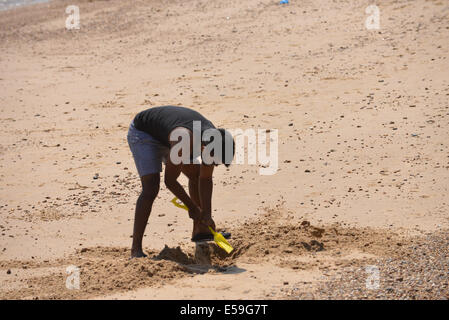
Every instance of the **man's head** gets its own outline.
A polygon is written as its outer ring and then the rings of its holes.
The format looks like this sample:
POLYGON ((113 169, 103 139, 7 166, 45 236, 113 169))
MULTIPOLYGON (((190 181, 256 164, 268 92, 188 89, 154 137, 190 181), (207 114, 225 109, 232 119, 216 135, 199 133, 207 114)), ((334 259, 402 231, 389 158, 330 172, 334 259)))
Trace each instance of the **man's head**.
POLYGON ((203 144, 204 146, 202 156, 203 161, 207 164, 212 164, 216 165, 223 164, 227 167, 229 167, 234 157, 235 153, 235 142, 230 132, 222 128, 216 129, 210 129, 206 130, 203 134, 203 144))

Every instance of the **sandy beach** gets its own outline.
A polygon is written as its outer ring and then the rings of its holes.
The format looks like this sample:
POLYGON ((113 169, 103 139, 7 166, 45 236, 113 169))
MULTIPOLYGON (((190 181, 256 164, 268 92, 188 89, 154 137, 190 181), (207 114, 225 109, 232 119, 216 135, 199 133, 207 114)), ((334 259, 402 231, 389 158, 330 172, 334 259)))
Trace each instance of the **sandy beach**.
POLYGON ((0 12, 0 131, 0 299, 449 299, 449 46, 449 4, 443 0, 327 1, 291 1, 287 6, 272 0, 225 1, 211 0, 142 1, 55 0, 0 12), (200 111, 218 126, 228 128, 279 130, 278 171, 272 175, 259 175, 260 163, 217 167, 214 177, 213 213, 218 229, 231 231, 234 250, 229 256, 213 243, 196 245, 190 241, 192 223, 185 212, 169 203, 173 196, 162 183, 144 237, 145 259, 129 259, 135 204, 141 185, 126 139, 127 129, 136 112, 159 105, 181 105, 200 111), (380 11, 380 29, 368 30, 365 25, 367 5, 377 5, 380 11), (80 9, 80 29, 66 29, 66 7, 74 4, 80 9), (70 265, 80 271, 80 289, 69 289, 66 282, 70 265), (373 270, 377 270, 376 287, 367 285, 373 270))

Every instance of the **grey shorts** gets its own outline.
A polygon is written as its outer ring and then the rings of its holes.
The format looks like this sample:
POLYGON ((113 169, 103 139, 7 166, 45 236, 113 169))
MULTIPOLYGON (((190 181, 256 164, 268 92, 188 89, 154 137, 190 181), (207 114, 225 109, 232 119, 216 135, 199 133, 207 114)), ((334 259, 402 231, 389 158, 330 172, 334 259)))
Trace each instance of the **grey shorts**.
POLYGON ((132 122, 129 127, 127 138, 128 143, 133 156, 138 173, 140 177, 150 174, 158 173, 162 172, 162 163, 165 163, 169 155, 169 148, 161 143, 149 134, 135 128, 133 122, 132 122))

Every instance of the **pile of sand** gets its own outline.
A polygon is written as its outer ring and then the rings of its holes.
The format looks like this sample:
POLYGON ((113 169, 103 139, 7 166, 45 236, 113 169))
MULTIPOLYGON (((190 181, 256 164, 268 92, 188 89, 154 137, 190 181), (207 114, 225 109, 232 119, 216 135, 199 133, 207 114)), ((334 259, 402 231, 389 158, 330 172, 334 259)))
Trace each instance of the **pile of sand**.
POLYGON ((67 258, 50 261, 37 262, 31 261, 9 261, 0 263, 1 273, 8 273, 6 290, 1 291, 0 296, 4 299, 57 299, 86 298, 152 286, 160 287, 174 280, 207 272, 223 272, 241 262, 260 263, 271 261, 279 266, 296 269, 315 266, 296 260, 313 255, 325 260, 342 252, 348 253, 357 250, 381 256, 385 254, 386 242, 392 241, 393 235, 388 236, 382 232, 369 229, 344 228, 338 225, 323 227, 312 226, 307 220, 287 223, 283 220, 281 211, 269 210, 266 214, 258 219, 245 222, 241 227, 231 230, 233 237, 230 241, 235 250, 229 255, 212 242, 183 248, 179 246, 172 248, 167 246, 159 252, 152 250, 145 250, 149 257, 140 259, 129 259, 129 248, 111 247, 101 247, 83 248, 67 258), (67 275, 65 269, 69 265, 77 266, 80 270, 80 290, 69 290, 65 287, 67 275), (20 281, 14 281, 15 276, 24 269, 32 270, 29 277, 20 277, 20 281))

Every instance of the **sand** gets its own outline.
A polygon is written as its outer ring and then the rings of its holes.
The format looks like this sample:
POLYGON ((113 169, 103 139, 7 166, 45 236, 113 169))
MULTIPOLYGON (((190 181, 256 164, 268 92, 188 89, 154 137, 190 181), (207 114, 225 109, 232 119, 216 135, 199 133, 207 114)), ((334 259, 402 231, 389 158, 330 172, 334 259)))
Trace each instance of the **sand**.
POLYGON ((447 234, 449 228, 448 209, 448 68, 449 10, 445 1, 380 1, 381 30, 367 30, 364 25, 366 1, 292 1, 284 7, 271 0, 249 1, 77 1, 81 14, 81 30, 65 30, 65 8, 71 1, 56 1, 0 12, 0 91, 1 125, 0 162, 0 297, 4 299, 107 299, 112 298, 191 299, 309 299, 445 299, 449 298, 447 234), (163 185, 151 215, 144 242, 147 259, 129 260, 134 208, 140 184, 126 140, 127 127, 135 114, 147 107, 169 104, 184 105, 202 112, 217 125, 229 128, 279 129, 279 170, 275 175, 259 176, 259 165, 239 165, 217 168, 214 180, 213 212, 218 228, 233 232, 234 254, 226 255, 212 243, 197 247, 190 242, 191 222, 183 211, 168 203, 173 197, 163 185), (80 267, 80 290, 66 289, 66 266, 80 267), (366 288, 366 266, 375 265, 380 270, 379 289, 366 288))

